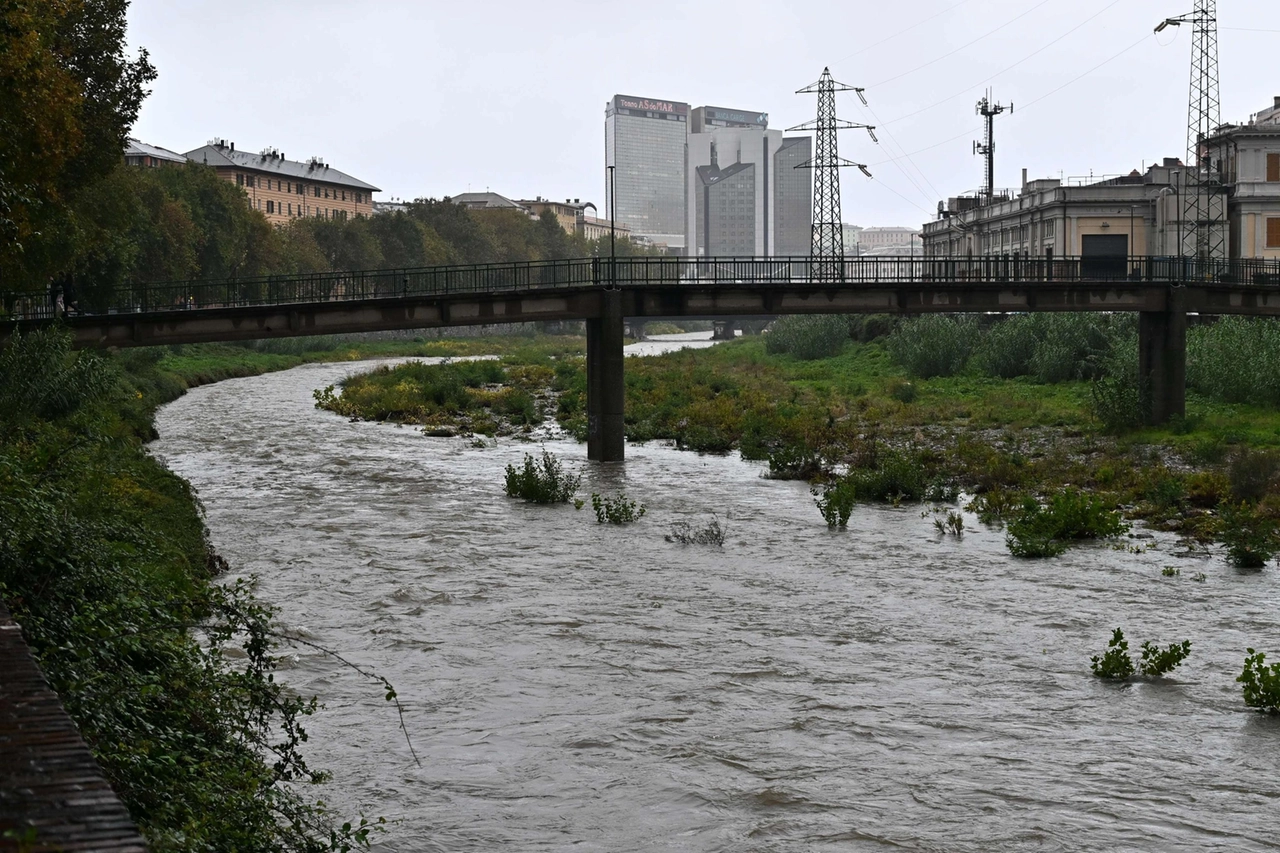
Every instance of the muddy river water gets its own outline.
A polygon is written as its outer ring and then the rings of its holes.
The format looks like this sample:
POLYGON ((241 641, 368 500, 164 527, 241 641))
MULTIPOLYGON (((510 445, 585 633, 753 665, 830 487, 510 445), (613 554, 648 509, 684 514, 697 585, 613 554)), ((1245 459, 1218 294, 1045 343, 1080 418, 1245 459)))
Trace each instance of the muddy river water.
POLYGON ((502 495, 503 468, 539 446, 506 439, 482 447, 397 426, 351 422, 313 407, 312 392, 370 364, 318 364, 196 389, 160 412, 154 452, 197 488, 216 546, 239 573, 254 574, 290 629, 388 677, 401 696, 418 767, 378 686, 308 648, 292 651, 284 675, 301 693, 318 695, 327 707, 309 723, 311 761, 335 775, 321 795, 345 815, 362 812, 394 821, 375 849, 402 851, 1255 851, 1280 847, 1280 720, 1247 711, 1236 683, 1247 645, 1280 655, 1280 569, 1241 573, 1213 556, 1182 556, 1168 536, 1074 549, 1056 560, 1022 562, 1007 555, 1003 534, 968 517, 963 538, 939 536, 920 506, 858 508, 847 532, 828 532, 804 484, 763 479, 760 465, 657 446, 628 446, 625 466, 588 466, 583 445, 556 437, 543 443, 583 477, 581 493, 625 491, 648 506, 644 520, 626 527, 598 525, 589 508, 526 506, 502 495), (1091 676, 1088 663, 1120 625, 1133 643, 1192 640, 1191 658, 1161 683, 1107 684, 1091 676), (700 522, 715 512, 729 531, 723 549, 669 544, 662 537, 676 521, 700 522))

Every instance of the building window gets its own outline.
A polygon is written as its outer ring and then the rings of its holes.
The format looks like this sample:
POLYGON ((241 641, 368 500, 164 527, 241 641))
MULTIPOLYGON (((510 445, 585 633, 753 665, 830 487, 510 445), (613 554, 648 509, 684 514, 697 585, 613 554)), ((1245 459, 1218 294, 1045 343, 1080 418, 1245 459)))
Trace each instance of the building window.
POLYGON ((1267 153, 1267 174, 1266 178, 1267 182, 1280 182, 1280 153, 1267 153))
POLYGON ((274 202, 268 199, 267 204, 267 213, 271 214, 275 212, 274 207, 274 202))
POLYGON ((319 198, 320 196, 320 187, 317 186, 313 188, 314 193, 314 197, 319 198))
POLYGON ((1267 223, 1266 248, 1280 248, 1280 217, 1268 217, 1267 223))
POLYGON ((237 185, 243 186, 245 182, 245 177, 243 174, 237 173, 236 178, 237 185))
POLYGON ((250 175, 245 177, 245 183, 247 187, 254 188, 255 184, 254 176, 250 175))

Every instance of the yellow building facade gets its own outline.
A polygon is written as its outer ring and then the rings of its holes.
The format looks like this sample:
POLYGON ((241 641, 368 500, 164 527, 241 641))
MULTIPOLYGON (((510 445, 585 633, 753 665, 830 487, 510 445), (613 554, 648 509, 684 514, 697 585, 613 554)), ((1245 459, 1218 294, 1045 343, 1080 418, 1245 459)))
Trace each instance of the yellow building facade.
POLYGON ((205 146, 186 153, 187 160, 213 167, 218 176, 243 188, 250 206, 259 211, 274 225, 283 225, 295 219, 306 217, 342 221, 371 215, 373 210, 372 194, 380 189, 338 170, 316 158, 303 162, 289 160, 274 148, 255 153, 236 150, 234 143, 218 139, 205 146))

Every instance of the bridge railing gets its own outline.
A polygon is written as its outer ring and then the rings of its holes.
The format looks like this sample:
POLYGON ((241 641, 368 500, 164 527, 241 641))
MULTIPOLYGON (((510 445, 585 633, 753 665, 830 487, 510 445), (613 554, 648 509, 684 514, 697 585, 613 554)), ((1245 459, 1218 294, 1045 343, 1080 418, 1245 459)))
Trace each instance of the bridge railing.
MULTIPOLYGON (((1168 284, 1220 283, 1259 286, 1280 286, 1280 260, 1241 259, 1217 260, 1171 257, 1055 257, 1000 256, 850 256, 819 268, 806 257, 715 257, 687 258, 660 256, 618 257, 252 277, 217 281, 198 280, 136 285, 116 290, 108 296, 66 294, 70 307, 93 313, 148 313, 206 309, 364 301, 605 286, 633 287, 638 286, 889 286, 911 284, 1009 283, 1028 286, 1042 283, 1145 282, 1168 284), (815 274, 835 272, 837 280, 818 280, 815 274)), ((51 292, 0 293, 0 317, 37 319, 53 317, 57 309, 51 292)))

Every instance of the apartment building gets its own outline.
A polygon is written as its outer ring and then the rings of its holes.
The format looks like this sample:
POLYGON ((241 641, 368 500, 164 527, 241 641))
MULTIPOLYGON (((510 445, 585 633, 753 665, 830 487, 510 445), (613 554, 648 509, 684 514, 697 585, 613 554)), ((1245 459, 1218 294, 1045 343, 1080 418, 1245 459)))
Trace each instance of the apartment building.
POLYGON ((187 162, 184 155, 160 147, 147 144, 133 138, 129 138, 126 143, 124 157, 126 165, 147 168, 153 168, 165 165, 181 165, 187 162))
POLYGON ((235 143, 222 139, 216 139, 207 145, 185 153, 187 160, 213 167, 218 175, 244 189, 251 207, 259 211, 273 224, 282 225, 297 218, 308 217, 343 221, 371 215, 373 211, 372 194, 380 189, 336 169, 316 157, 305 162, 289 160, 278 150, 269 149, 256 153, 236 150, 235 143))

